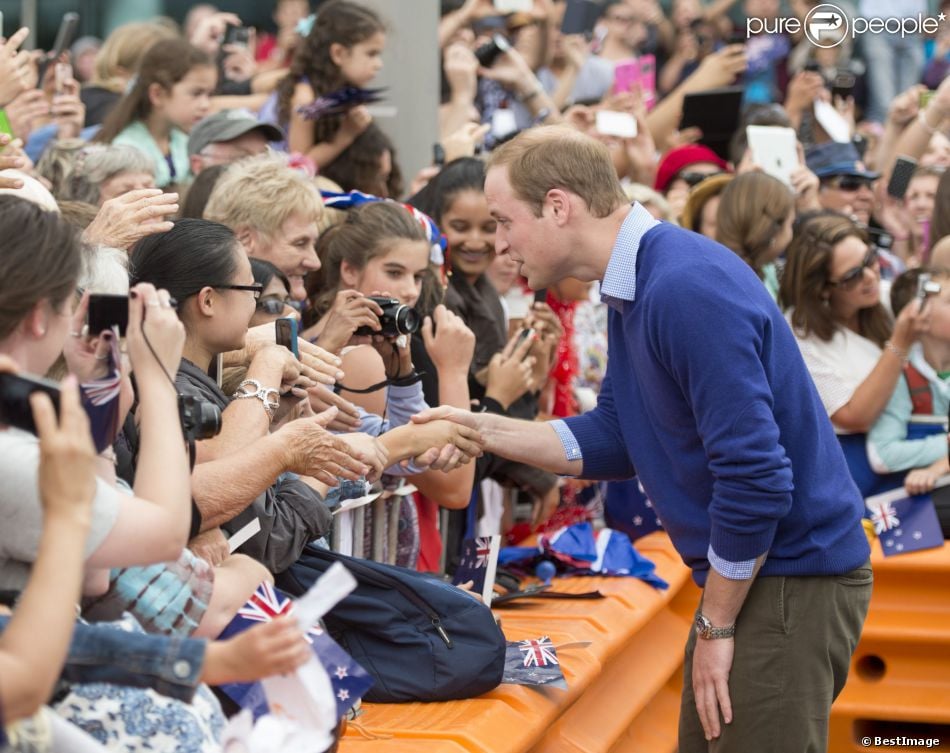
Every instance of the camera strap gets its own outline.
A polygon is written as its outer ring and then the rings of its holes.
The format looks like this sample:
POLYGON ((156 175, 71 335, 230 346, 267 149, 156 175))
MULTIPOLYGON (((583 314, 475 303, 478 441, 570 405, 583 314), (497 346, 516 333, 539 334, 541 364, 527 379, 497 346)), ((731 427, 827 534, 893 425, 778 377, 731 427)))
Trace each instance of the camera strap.
POLYGON ((358 389, 352 389, 340 383, 334 385, 333 391, 337 394, 344 390, 356 394, 369 394, 390 386, 402 387, 406 386, 410 386, 421 381, 426 372, 413 371, 406 376, 383 380, 366 388, 358 389))

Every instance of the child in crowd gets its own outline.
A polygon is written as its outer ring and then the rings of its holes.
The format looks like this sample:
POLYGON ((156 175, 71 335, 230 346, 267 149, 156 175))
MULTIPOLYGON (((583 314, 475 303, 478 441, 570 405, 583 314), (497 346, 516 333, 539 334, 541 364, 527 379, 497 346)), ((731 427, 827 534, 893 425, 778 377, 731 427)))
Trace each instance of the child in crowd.
POLYGON ((929 310, 929 328, 920 334, 919 342, 912 346, 897 385, 886 407, 869 432, 867 446, 869 462, 877 473, 909 471, 904 481, 905 489, 912 494, 923 493, 931 490, 939 476, 950 472, 947 450, 946 422, 950 400, 950 268, 918 268, 904 273, 894 281, 891 291, 891 305, 896 316, 918 296, 918 282, 928 273, 934 288, 939 286, 940 290, 927 295, 925 308, 929 310))
POLYGON ((134 86, 109 115, 96 137, 96 141, 133 146, 152 158, 156 166, 155 183, 158 187, 185 182, 191 178, 186 134, 209 113, 217 76, 213 63, 204 52, 181 39, 169 39, 155 43, 144 56, 134 86))
POLYGON ((288 126, 288 143, 290 151, 306 154, 321 168, 328 166, 370 126, 372 118, 364 106, 355 107, 345 114, 310 121, 298 112, 298 108, 312 103, 319 97, 348 86, 364 88, 369 86, 382 68, 382 54, 385 44, 385 29, 380 19, 373 11, 346 0, 332 0, 321 7, 308 37, 297 49, 289 73, 278 86, 278 103, 279 121, 288 126))

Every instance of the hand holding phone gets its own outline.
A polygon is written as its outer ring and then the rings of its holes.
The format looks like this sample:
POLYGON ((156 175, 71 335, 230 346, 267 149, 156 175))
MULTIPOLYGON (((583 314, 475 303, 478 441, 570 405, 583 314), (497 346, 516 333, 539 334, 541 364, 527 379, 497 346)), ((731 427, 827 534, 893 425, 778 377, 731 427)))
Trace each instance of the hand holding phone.
POLYGON ((930 273, 921 273, 918 280, 916 297, 920 304, 919 309, 921 313, 924 311, 929 297, 940 293, 942 288, 941 284, 933 281, 930 273))
POLYGON ((909 186, 909 184, 918 165, 917 161, 909 157, 901 156, 897 158, 886 189, 888 195, 896 199, 903 200, 909 186))

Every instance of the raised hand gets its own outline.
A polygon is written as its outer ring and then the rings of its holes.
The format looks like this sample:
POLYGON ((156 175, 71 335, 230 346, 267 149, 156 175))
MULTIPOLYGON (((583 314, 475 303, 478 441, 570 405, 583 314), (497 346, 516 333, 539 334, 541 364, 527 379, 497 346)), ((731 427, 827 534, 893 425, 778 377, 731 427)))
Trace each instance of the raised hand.
POLYGON ((153 234, 167 232, 172 229, 173 225, 169 218, 175 215, 179 209, 177 193, 165 193, 159 188, 146 188, 132 191, 104 202, 94 220, 85 230, 82 237, 83 241, 91 245, 103 245, 127 250, 143 237, 153 234))

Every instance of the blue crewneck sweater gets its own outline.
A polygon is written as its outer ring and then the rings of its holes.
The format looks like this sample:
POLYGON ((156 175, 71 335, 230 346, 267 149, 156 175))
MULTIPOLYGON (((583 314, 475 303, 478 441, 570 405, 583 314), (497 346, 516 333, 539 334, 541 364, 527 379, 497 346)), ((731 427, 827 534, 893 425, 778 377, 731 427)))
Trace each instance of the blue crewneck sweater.
POLYGON ((636 472, 673 542, 699 585, 704 585, 709 566, 708 549, 727 562, 743 562, 769 552, 760 576, 843 574, 865 563, 870 550, 860 522, 865 505, 848 472, 843 454, 787 322, 754 272, 732 252, 702 236, 660 223, 641 236, 636 259, 636 299, 615 301, 609 316, 609 365, 596 410, 565 421, 579 444, 586 478, 626 478, 636 472))

